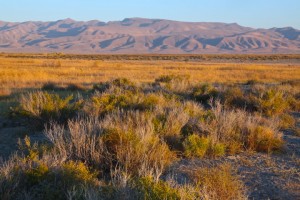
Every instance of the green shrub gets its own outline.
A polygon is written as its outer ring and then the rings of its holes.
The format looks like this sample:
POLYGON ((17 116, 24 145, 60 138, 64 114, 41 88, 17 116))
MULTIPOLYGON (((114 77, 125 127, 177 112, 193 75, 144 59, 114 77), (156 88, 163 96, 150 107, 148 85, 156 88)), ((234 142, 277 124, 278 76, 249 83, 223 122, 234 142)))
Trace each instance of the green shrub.
POLYGON ((44 125, 44 123, 49 123, 52 119, 60 123, 66 123, 68 119, 75 117, 77 113, 83 105, 83 101, 79 100, 72 103, 71 102, 73 99, 73 94, 65 98, 61 98, 59 95, 46 92, 31 92, 21 96, 20 102, 20 106, 16 110, 17 114, 22 117, 27 117, 30 121, 30 125, 34 124, 36 127, 40 127, 44 125))
POLYGON ((194 157, 203 158, 204 156, 213 157, 223 156, 225 154, 226 148, 224 144, 218 143, 213 143, 211 139, 207 137, 201 137, 195 134, 192 134, 185 139, 183 143, 184 151, 184 155, 188 157, 194 157))
POLYGON ((19 183, 14 183, 19 187, 13 188, 14 198, 20 197, 26 190, 30 195, 32 199, 47 199, 51 200, 56 199, 60 200, 67 199, 68 194, 67 191, 71 191, 75 189, 74 198, 79 199, 83 199, 84 195, 82 192, 85 188, 95 188, 95 189, 99 186, 99 182, 96 177, 97 173, 91 172, 85 164, 81 162, 77 162, 69 161, 55 166, 50 168, 45 164, 42 163, 42 160, 38 160, 37 162, 27 162, 19 164, 21 166, 16 166, 12 174, 13 177, 20 177, 19 183))
POLYGON ((134 94, 131 92, 126 92, 122 94, 105 94, 107 93, 102 94, 99 96, 95 95, 97 96, 92 97, 92 102, 93 106, 92 107, 92 111, 101 114, 105 114, 112 111, 120 109, 128 109, 133 106, 134 100, 134 94))
POLYGON ((43 164, 38 164, 38 165, 29 169, 28 169, 24 172, 27 180, 28 184, 32 186, 33 185, 35 185, 46 179, 49 172, 49 169, 47 165, 43 164))
POLYGON ((270 89, 263 93, 259 99, 258 100, 260 110, 267 116, 271 116, 283 113, 284 111, 288 109, 289 106, 288 103, 285 98, 284 93, 280 91, 276 91, 275 89, 270 89))
POLYGON ((209 155, 212 157, 217 157, 225 155, 226 148, 224 144, 218 143, 214 144, 211 144, 209 151, 209 155))
POLYGON ((188 136, 183 143, 184 151, 185 156, 190 157, 197 157, 201 158, 205 156, 208 150, 210 141, 209 140, 208 138, 201 137, 195 134, 188 136))
POLYGON ((178 190, 175 189, 171 187, 165 182, 160 180, 156 182, 150 177, 144 177, 138 179, 135 184, 136 184, 135 187, 138 192, 138 196, 142 199, 149 200, 157 200, 168 199, 177 200, 181 199, 178 190))
POLYGON ((63 183, 65 185, 70 187, 82 184, 91 184, 95 183, 95 179, 97 174, 90 171, 86 165, 84 163, 80 162, 69 161, 69 162, 64 163, 59 171, 61 180, 63 183))
POLYGON ((141 101, 141 102, 136 105, 136 108, 140 110, 152 110, 154 108, 158 105, 162 105, 164 103, 163 100, 165 100, 164 98, 162 101, 162 97, 160 96, 155 95, 157 94, 148 94, 144 96, 143 97, 141 101))

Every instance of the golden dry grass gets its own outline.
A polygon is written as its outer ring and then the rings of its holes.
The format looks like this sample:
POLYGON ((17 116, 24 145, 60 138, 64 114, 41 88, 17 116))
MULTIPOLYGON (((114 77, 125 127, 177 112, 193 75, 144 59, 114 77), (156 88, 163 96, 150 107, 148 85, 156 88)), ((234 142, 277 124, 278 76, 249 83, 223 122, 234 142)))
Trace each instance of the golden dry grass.
POLYGON ((40 88, 44 83, 51 82, 64 85, 72 83, 88 85, 121 77, 130 79, 139 82, 149 82, 162 75, 190 75, 192 82, 211 82, 230 83, 245 82, 249 80, 255 80, 263 82, 277 82, 289 80, 300 80, 300 63, 227 63, 219 63, 211 61, 205 63, 192 61, 188 62, 180 61, 108 61, 81 60, 71 59, 62 59, 26 58, 18 58, 0 57, 0 89, 27 88, 40 88))

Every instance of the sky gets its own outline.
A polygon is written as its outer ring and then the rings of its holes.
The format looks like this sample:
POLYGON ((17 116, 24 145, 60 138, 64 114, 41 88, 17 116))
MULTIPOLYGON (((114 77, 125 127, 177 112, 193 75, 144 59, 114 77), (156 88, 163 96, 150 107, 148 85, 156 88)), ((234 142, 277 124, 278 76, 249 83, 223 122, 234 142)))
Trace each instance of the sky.
POLYGON ((106 21, 117 21, 125 18, 136 17, 162 19, 167 19, 180 21, 201 22, 216 22, 237 23, 241 25, 256 28, 261 28, 284 27, 291 26, 300 30, 300 0, 0 0, 1 11, 0 16, 1 21, 19 22, 28 21, 55 21, 61 19, 70 18, 82 21, 95 20, 106 21))

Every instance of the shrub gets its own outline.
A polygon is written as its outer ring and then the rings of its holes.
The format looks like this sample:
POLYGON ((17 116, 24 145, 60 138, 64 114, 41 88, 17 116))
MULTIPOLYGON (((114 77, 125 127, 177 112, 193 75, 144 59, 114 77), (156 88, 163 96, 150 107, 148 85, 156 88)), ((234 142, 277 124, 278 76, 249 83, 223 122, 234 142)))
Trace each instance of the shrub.
POLYGON ((246 199, 244 186, 242 182, 238 178, 236 174, 232 169, 230 165, 226 164, 223 164, 216 167, 193 167, 193 169, 186 169, 182 170, 188 175, 188 177, 193 183, 197 185, 198 191, 200 191, 200 196, 204 199, 246 199))
POLYGON ((31 186, 35 185, 45 180, 47 177, 49 173, 49 169, 47 165, 43 164, 38 164, 37 166, 30 168, 25 171, 26 182, 31 186))
POLYGON ((97 174, 90 171, 86 165, 84 163, 80 162, 69 161, 65 163, 64 163, 61 168, 59 172, 60 173, 61 173, 59 177, 62 181, 64 185, 66 185, 70 187, 78 185, 78 183, 81 184, 91 184, 95 182, 95 179, 97 174))
POLYGON ((116 79, 112 81, 112 85, 119 87, 124 89, 135 88, 135 84, 129 80, 125 78, 118 78, 120 79, 116 79))
POLYGON ((256 106, 252 99, 250 95, 245 94, 243 90, 241 88, 237 87, 228 87, 230 88, 226 89, 225 90, 222 97, 223 98, 222 100, 227 107, 232 108, 236 108, 245 109, 248 111, 253 112, 257 110, 256 106))
POLYGON ((155 79, 155 84, 156 83, 161 86, 161 87, 166 89, 175 93, 185 92, 189 89, 190 85, 191 85, 189 81, 190 77, 189 75, 163 75, 155 79))
POLYGON ((163 96, 159 96, 155 94, 151 93, 146 95, 142 98, 141 102, 136 105, 136 108, 140 110, 151 110, 155 108, 156 106, 164 104, 165 100, 163 96))
POLYGON ((281 137, 282 136, 278 134, 268 127, 262 126, 258 126, 253 129, 255 130, 250 130, 250 133, 248 137, 248 147, 253 150, 264 152, 270 152, 276 150, 281 150, 283 145, 283 141, 281 137))
POLYGON ((194 118, 200 118, 204 115, 205 111, 203 107, 199 104, 193 101, 185 101, 183 105, 185 113, 189 115, 189 117, 194 118))
POLYGON ((95 189, 99 187, 99 182, 96 178, 96 173, 90 171, 87 166, 80 162, 66 161, 68 162, 62 162, 56 158, 51 158, 47 155, 32 161, 26 157, 18 156, 13 157, 5 163, 0 165, 0 199, 23 199, 25 193, 28 199, 48 199, 50 200, 55 199, 60 200, 67 199, 68 194, 67 191, 74 190, 76 187, 76 192, 74 192, 74 199, 83 199, 84 195, 82 191, 86 188, 95 189))
POLYGON ((45 134, 53 144, 58 153, 74 160, 83 160, 87 163, 104 170, 113 169, 118 166, 129 174, 151 174, 154 176, 159 177, 165 168, 167 166, 176 159, 175 155, 168 147, 153 131, 151 120, 146 114, 139 114, 139 112, 119 112, 108 114, 101 122, 99 119, 81 119, 74 121, 70 121, 66 130, 61 126, 55 124, 46 130, 45 134))
POLYGON ((214 157, 223 156, 225 153, 225 145, 224 145, 220 143, 213 143, 211 139, 206 137, 201 137, 195 134, 188 136, 184 141, 183 143, 184 151, 185 156, 190 157, 197 157, 202 158, 205 156, 214 157))
POLYGON ((274 115, 283 113, 289 106, 284 96, 284 93, 280 91, 277 91, 273 89, 271 89, 264 92, 258 100, 259 106, 259 107, 263 113, 267 116, 272 116, 274 115))
POLYGON ((193 134, 193 135, 188 136, 185 140, 183 144, 184 148, 184 152, 185 156, 190 157, 197 157, 201 158, 204 157, 209 147, 209 142, 210 142, 208 138, 200 137, 197 135, 193 134))
MULTIPOLYGON (((224 144, 227 152, 231 154, 234 154, 239 152, 245 148, 258 151, 265 151, 265 148, 269 149, 270 151, 274 150, 278 150, 282 147, 282 143, 281 134, 278 133, 278 128, 277 123, 271 120, 266 119, 258 116, 254 116, 242 110, 228 110, 223 107, 220 102, 216 101, 212 108, 210 112, 209 117, 204 116, 201 120, 196 121, 199 132, 194 132, 202 136, 210 138, 212 144, 224 144), (258 131, 260 136, 257 136, 257 130, 262 129, 259 127, 268 127, 266 135, 264 131, 258 131), (262 146, 253 148, 252 143, 260 143, 262 146), (264 140, 271 141, 262 143, 261 144, 260 140, 264 140), (249 141, 251 141, 251 145, 249 145, 249 141), (267 145, 263 148, 263 144, 267 145)), ((218 148, 222 153, 223 145, 215 148, 218 148)))
POLYGON ((177 200, 181 199, 180 196, 179 191, 173 188, 166 183, 167 182, 161 181, 156 182, 150 177, 144 177, 139 179, 135 182, 135 187, 137 191, 140 198, 140 199, 151 200, 171 199, 174 200, 179 199, 177 200))
POLYGON ((218 97, 219 93, 214 86, 213 86, 209 84, 204 84, 199 87, 194 88, 192 93, 192 97, 197 101, 201 102, 202 103, 209 103, 207 102, 211 99, 214 99, 218 97))
POLYGON ((211 144, 210 147, 209 152, 209 156, 213 157, 217 157, 222 156, 225 154, 226 150, 225 145, 220 143, 215 143, 217 144, 211 144))
POLYGON ((162 110, 158 111, 156 115, 152 120, 154 126, 154 130, 159 137, 166 141, 169 146, 173 149, 175 149, 180 150, 182 145, 181 142, 181 130, 187 122, 189 118, 188 116, 181 107, 171 107, 167 107, 162 110))
POLYGON ((68 157, 69 159, 83 161, 91 165, 100 165, 102 161, 103 151, 103 145, 102 140, 98 138, 102 131, 101 125, 97 119, 91 119, 80 119, 69 121, 66 130, 63 125, 60 125, 56 123, 51 123, 49 127, 48 126, 44 132, 44 134, 51 143, 56 154, 62 157, 68 157))
POLYGON ((294 117, 291 116, 291 115, 283 113, 283 115, 282 113, 279 117, 280 125, 279 123, 280 128, 284 129, 293 128, 295 126, 296 122, 294 118, 294 117))
POLYGON ((173 81, 187 81, 191 78, 190 77, 189 75, 162 75, 154 80, 156 81, 154 82, 167 83, 171 83, 173 81))
POLYGON ((129 91, 135 93, 139 91, 139 89, 136 85, 136 84, 125 78, 119 78, 108 82, 102 82, 98 84, 95 84, 93 87, 94 90, 99 92, 101 93, 105 92, 110 93, 119 93, 122 91, 129 91))
POLYGON ((107 117, 111 125, 107 126, 102 137, 106 149, 108 150, 105 156, 108 160, 116 161, 114 162, 129 174, 138 175, 136 174, 144 175, 148 175, 150 174, 156 177, 160 176, 164 168, 171 164, 176 158, 175 154, 171 152, 167 145, 160 140, 158 136, 154 134, 152 124, 149 124, 150 120, 145 114, 124 113, 119 113, 107 117))
POLYGON ((107 94, 105 93, 98 96, 99 95, 94 95, 96 96, 92 97, 92 108, 93 112, 100 114, 105 114, 109 112, 111 112, 118 109, 128 109, 133 105, 134 99, 134 94, 131 92, 126 92, 122 94, 107 94))
POLYGON ((73 100, 73 96, 71 95, 65 98, 61 98, 58 94, 52 94, 45 92, 31 92, 21 96, 20 102, 20 106, 15 110, 17 110, 17 114, 21 116, 25 116, 30 120, 31 124, 33 123, 37 127, 41 127, 44 123, 48 123, 49 121, 54 120, 60 123, 65 123, 69 119, 75 117, 78 111, 82 106, 82 102, 81 100, 71 103, 71 100, 73 100))
POLYGON ((161 76, 156 79, 155 78, 155 82, 168 83, 169 83, 177 77, 174 75, 163 75, 161 76))

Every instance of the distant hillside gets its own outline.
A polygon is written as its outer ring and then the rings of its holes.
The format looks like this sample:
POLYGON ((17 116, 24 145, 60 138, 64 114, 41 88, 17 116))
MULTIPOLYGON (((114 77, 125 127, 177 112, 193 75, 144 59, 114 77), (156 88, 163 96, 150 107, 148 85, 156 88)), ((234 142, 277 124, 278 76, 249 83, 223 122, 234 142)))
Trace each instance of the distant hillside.
POLYGON ((0 21, 0 51, 9 52, 55 52, 78 53, 113 53, 126 54, 149 53, 172 54, 221 53, 300 53, 300 31, 291 27, 266 29, 257 29, 241 26, 237 24, 194 22, 182 22, 158 19, 131 18, 127 18, 122 21, 104 22, 95 20, 84 22, 68 19, 51 22, 33 22, 13 23, 0 21))

